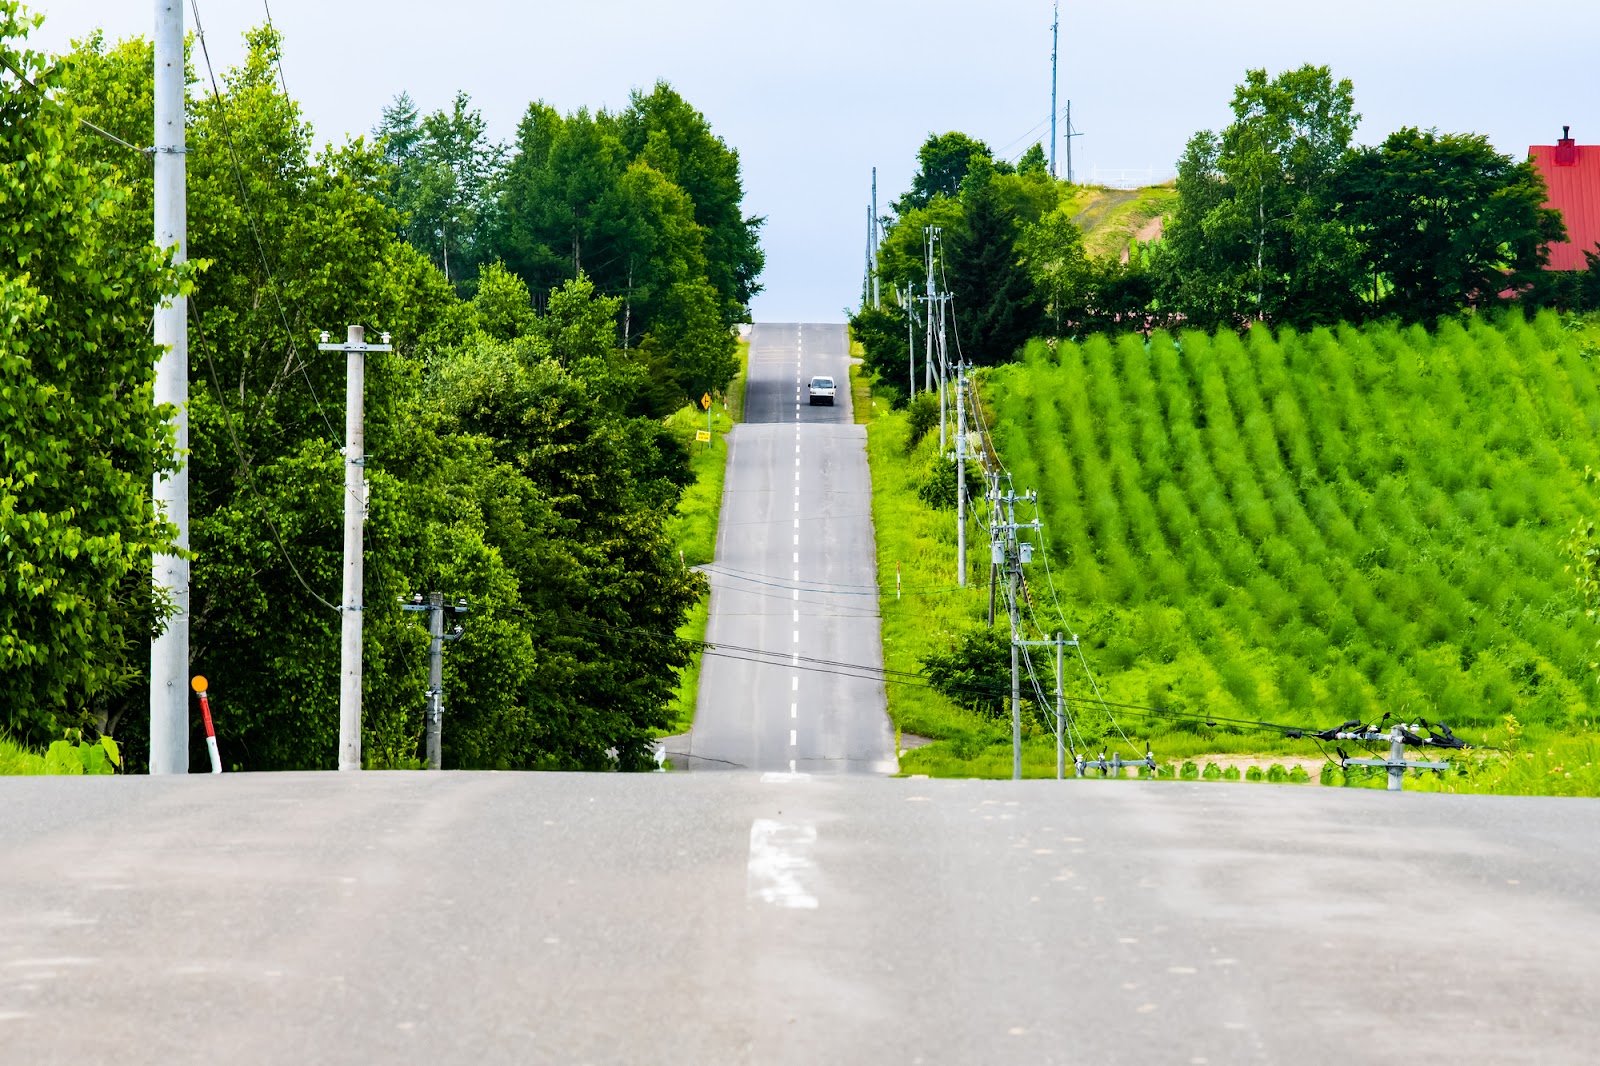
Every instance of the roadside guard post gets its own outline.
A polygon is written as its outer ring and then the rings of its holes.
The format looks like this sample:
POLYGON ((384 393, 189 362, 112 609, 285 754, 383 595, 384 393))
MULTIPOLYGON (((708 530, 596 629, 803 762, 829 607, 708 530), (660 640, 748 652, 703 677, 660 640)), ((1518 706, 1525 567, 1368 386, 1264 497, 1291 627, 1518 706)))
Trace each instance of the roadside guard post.
POLYGON ((212 719, 209 707, 207 679, 201 675, 197 675, 192 678, 191 686, 198 696, 202 712, 206 735, 206 741, 212 774, 220 774, 222 770, 212 719))

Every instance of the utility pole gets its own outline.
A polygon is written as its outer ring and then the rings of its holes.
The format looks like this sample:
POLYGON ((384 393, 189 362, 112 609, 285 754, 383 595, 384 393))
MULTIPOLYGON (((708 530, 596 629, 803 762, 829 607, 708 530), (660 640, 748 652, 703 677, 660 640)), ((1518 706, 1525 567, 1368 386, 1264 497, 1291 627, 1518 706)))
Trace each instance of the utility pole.
POLYGON ((866 240, 866 245, 861 306, 863 310, 871 305, 872 276, 873 274, 872 209, 870 203, 867 207, 868 221, 866 240))
POLYGON ((940 455, 945 456, 947 448, 947 438, 946 429, 947 419, 948 339, 946 317, 950 294, 946 292, 940 294, 938 324, 940 411, 940 455))
POLYGON ((939 232, 939 227, 928 226, 924 228, 925 237, 926 293, 925 298, 928 311, 927 330, 925 344, 925 391, 931 391, 933 387, 934 313, 934 301, 936 297, 936 288, 933 269, 933 246, 939 232))
POLYGON ((872 302, 875 309, 881 308, 881 301, 878 254, 880 239, 879 231, 876 177, 876 166, 872 170, 872 193, 870 226, 872 285, 872 302))
POLYGON ((345 344, 329 344, 327 332, 321 333, 320 351, 344 351, 347 355, 346 439, 343 451, 345 463, 343 590, 341 608, 341 683, 340 688, 338 769, 344 772, 361 770, 363 583, 363 535, 369 500, 364 468, 364 380, 365 354, 370 351, 391 351, 388 332, 382 334, 382 344, 369 345, 364 342, 364 326, 348 325, 345 344))
POLYGON ((1071 116, 1071 101, 1067 100, 1065 111, 1066 129, 1065 137, 1066 147, 1067 180, 1069 184, 1075 183, 1074 171, 1072 160, 1072 139, 1082 135, 1074 129, 1071 116))
POLYGON ((402 601, 402 610, 408 612, 427 612, 429 639, 429 686, 425 694, 427 700, 424 727, 424 750, 427 769, 442 770, 442 719, 444 694, 442 672, 444 642, 460 638, 463 628, 458 622, 449 634, 445 632, 445 615, 447 611, 457 616, 464 615, 468 610, 467 601, 460 597, 454 605, 448 605, 442 592, 431 592, 425 604, 421 595, 414 596, 409 604, 402 601))
MULTIPOLYGON (((185 68, 183 0, 157 0, 155 7, 154 52, 154 195, 153 212, 155 244, 162 249, 174 249, 174 262, 186 261, 185 68)), ((189 766, 189 564, 181 554, 156 554, 152 561, 152 581, 158 592, 164 592, 174 607, 173 615, 151 645, 150 680, 149 770, 151 774, 186 774, 189 766)), ((188 390, 187 299, 181 293, 157 304, 154 314, 154 341, 162 350, 156 366, 153 403, 173 405, 177 470, 153 476, 152 497, 155 511, 178 528, 175 543, 181 553, 189 547, 188 466, 188 390)))
POLYGON ((1020 500, 1027 502, 1036 501, 1036 494, 1029 492, 1019 496, 1010 487, 1004 495, 999 494, 997 473, 992 498, 990 522, 991 542, 991 603, 990 624, 993 625, 993 599, 994 577, 997 573, 1004 578, 1011 637, 1013 780, 1021 779, 1020 685, 1019 650, 1024 645, 1050 642, 1030 642, 1023 639, 1020 620, 1019 591, 1022 568, 1032 560, 1033 543, 1018 541, 1018 530, 1040 531, 1041 525, 1037 519, 1026 523, 1017 523, 1015 516, 1015 503, 1020 500))
POLYGON ((1059 13, 1059 2, 1053 4, 1052 45, 1051 70, 1052 73, 1050 119, 1051 125, 1051 143, 1049 159, 1051 178, 1057 177, 1056 157, 1057 145, 1057 68, 1059 13))
POLYGON ((905 305, 907 319, 908 339, 909 385, 908 401, 916 396, 916 387, 914 334, 916 298, 914 294, 914 283, 908 283, 905 305))
POLYGON ((1064 651, 1065 643, 1064 636, 1059 630, 1055 637, 1056 656, 1056 778, 1061 781, 1064 777, 1064 750, 1063 737, 1064 715, 1064 651))
POLYGON ((1019 644, 1020 638, 1017 603, 1018 571, 1012 568, 1008 578, 1008 600, 1011 629, 1011 715, 1013 750, 1013 780, 1020 781, 1022 777, 1020 710, 1019 644))
POLYGON ((956 451, 957 535, 958 561, 958 587, 965 588, 967 579, 966 526, 966 484, 965 479, 967 442, 966 437, 965 406, 966 382, 964 364, 958 363, 957 370, 956 408, 957 420, 956 451))

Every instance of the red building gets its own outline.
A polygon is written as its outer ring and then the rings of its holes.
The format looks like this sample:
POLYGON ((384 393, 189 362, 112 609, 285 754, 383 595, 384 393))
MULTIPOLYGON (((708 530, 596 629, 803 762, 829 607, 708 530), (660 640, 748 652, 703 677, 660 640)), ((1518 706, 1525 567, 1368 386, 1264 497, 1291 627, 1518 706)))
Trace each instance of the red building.
POLYGON ((1570 127, 1563 127, 1563 136, 1556 145, 1536 145, 1529 148, 1529 156, 1545 180, 1549 197, 1546 205, 1561 211, 1569 235, 1566 242, 1551 245, 1547 269, 1559 271, 1580 271, 1588 268, 1584 251, 1595 252, 1600 246, 1600 145, 1578 145, 1570 135, 1570 127))

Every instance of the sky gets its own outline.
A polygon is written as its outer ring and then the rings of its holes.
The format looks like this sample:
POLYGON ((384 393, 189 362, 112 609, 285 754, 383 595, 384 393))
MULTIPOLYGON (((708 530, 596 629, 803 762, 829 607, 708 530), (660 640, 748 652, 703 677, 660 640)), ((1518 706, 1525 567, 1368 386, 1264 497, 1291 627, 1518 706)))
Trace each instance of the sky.
MULTIPOLYGON (((960 128, 1010 159, 1049 136, 1051 0, 730 2, 726 0, 452 0, 198 0, 211 57, 220 68, 239 61, 243 29, 271 18, 285 39, 284 77, 322 141, 370 133, 385 103, 404 90, 426 111, 447 107, 457 89, 469 93, 495 139, 509 141, 528 103, 540 98, 560 109, 625 107, 631 90, 669 80, 741 155, 748 213, 765 216, 766 271, 752 310, 757 321, 841 321, 860 293, 872 168, 877 167, 880 212, 910 184, 917 148, 929 133, 960 128)), ((1522 158, 1529 144, 1552 144, 1566 123, 1581 143, 1600 143, 1600 84, 1593 58, 1600 45, 1600 4, 1593 0, 1204 0, 1062 3, 1058 105, 1072 104, 1074 169, 1079 180, 1129 170, 1168 178, 1189 136, 1227 124, 1233 87, 1251 67, 1277 72, 1315 62, 1354 82, 1361 143, 1375 143, 1402 126, 1486 134, 1500 151, 1522 158)), ((154 0, 25 0, 47 20, 30 42, 56 52, 98 27, 112 38, 150 34, 154 0)))

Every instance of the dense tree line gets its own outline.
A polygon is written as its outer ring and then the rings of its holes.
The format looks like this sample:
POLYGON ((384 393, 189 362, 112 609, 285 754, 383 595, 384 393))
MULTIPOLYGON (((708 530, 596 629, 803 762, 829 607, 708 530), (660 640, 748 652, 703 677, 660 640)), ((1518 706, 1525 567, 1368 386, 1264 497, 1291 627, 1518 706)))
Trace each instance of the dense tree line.
POLYGON ((1507 303, 1600 309, 1600 272, 1569 278, 1543 270, 1549 243, 1566 237, 1560 213, 1544 206, 1545 186, 1533 164, 1498 154, 1482 135, 1401 129, 1373 147, 1356 146, 1354 88, 1325 68, 1308 65, 1272 78, 1254 69, 1234 91, 1232 124, 1220 132, 1200 131, 1189 141, 1178 164, 1176 205, 1159 240, 1131 248, 1127 260, 1089 258, 1069 210, 1072 188, 1050 178, 1037 145, 1014 167, 994 159, 988 146, 957 131, 927 138, 910 191, 895 202, 879 257, 885 288, 899 297, 882 309, 863 309, 853 321, 872 367, 891 385, 904 380, 907 328, 906 292, 924 290, 923 227, 943 227, 942 283, 954 294, 955 318, 965 357, 980 364, 1009 361, 1031 335, 1070 336, 1181 325, 1242 329, 1254 322, 1297 327, 1394 317, 1402 322, 1430 323, 1468 308, 1484 309, 1507 303))
POLYGON ((376 130, 392 169, 385 200, 403 216, 401 235, 426 254, 464 294, 470 294, 480 266, 500 260, 538 295, 585 275, 602 295, 620 299, 622 347, 644 349, 655 379, 692 398, 725 385, 733 370, 729 325, 746 320, 764 260, 758 241, 762 219, 743 215, 738 156, 681 95, 664 82, 634 95, 620 114, 582 109, 564 116, 543 102, 530 104, 510 147, 489 143, 483 118, 460 93, 449 110, 423 116, 404 93, 387 106, 376 130))
POLYGON ((152 127, 151 45, 91 38, 54 61, 24 50, 29 21, 14 0, 0 0, 0 55, 39 86, 31 93, 7 73, 0 158, 0 444, 7 456, 0 483, 0 729, 37 744, 74 725, 117 733, 135 766, 143 759, 148 638, 164 612, 148 581, 150 550, 168 545, 173 530, 151 511, 149 480, 165 461, 164 431, 151 409, 150 308, 160 292, 190 291, 192 669, 211 678, 224 762, 251 769, 332 766, 336 749, 344 359, 316 351, 316 333, 355 321, 394 335, 396 351, 368 356, 365 406, 371 499, 366 552, 365 752, 374 766, 415 764, 426 680, 426 635, 396 601, 431 589, 469 598, 473 612, 446 660, 445 764, 464 767, 642 767, 689 647, 674 635, 702 582, 680 566, 663 528, 689 478, 686 451, 660 421, 688 392, 721 388, 734 370, 729 324, 742 317, 761 265, 756 221, 741 216, 737 157, 669 86, 659 85, 614 119, 531 111, 515 152, 489 147, 466 99, 427 119, 397 100, 376 143, 358 139, 317 152, 297 105, 273 85, 279 40, 256 30, 240 68, 191 86, 187 157, 190 266, 178 271, 152 242, 149 158, 84 130, 80 117, 137 146, 152 127), (603 125, 603 196, 555 180, 537 139, 576 156, 603 125), (601 236, 568 261, 566 237, 546 227, 563 201, 601 236), (616 255, 639 256, 634 289, 614 290, 616 255), (517 173, 542 191, 517 193, 517 173))

